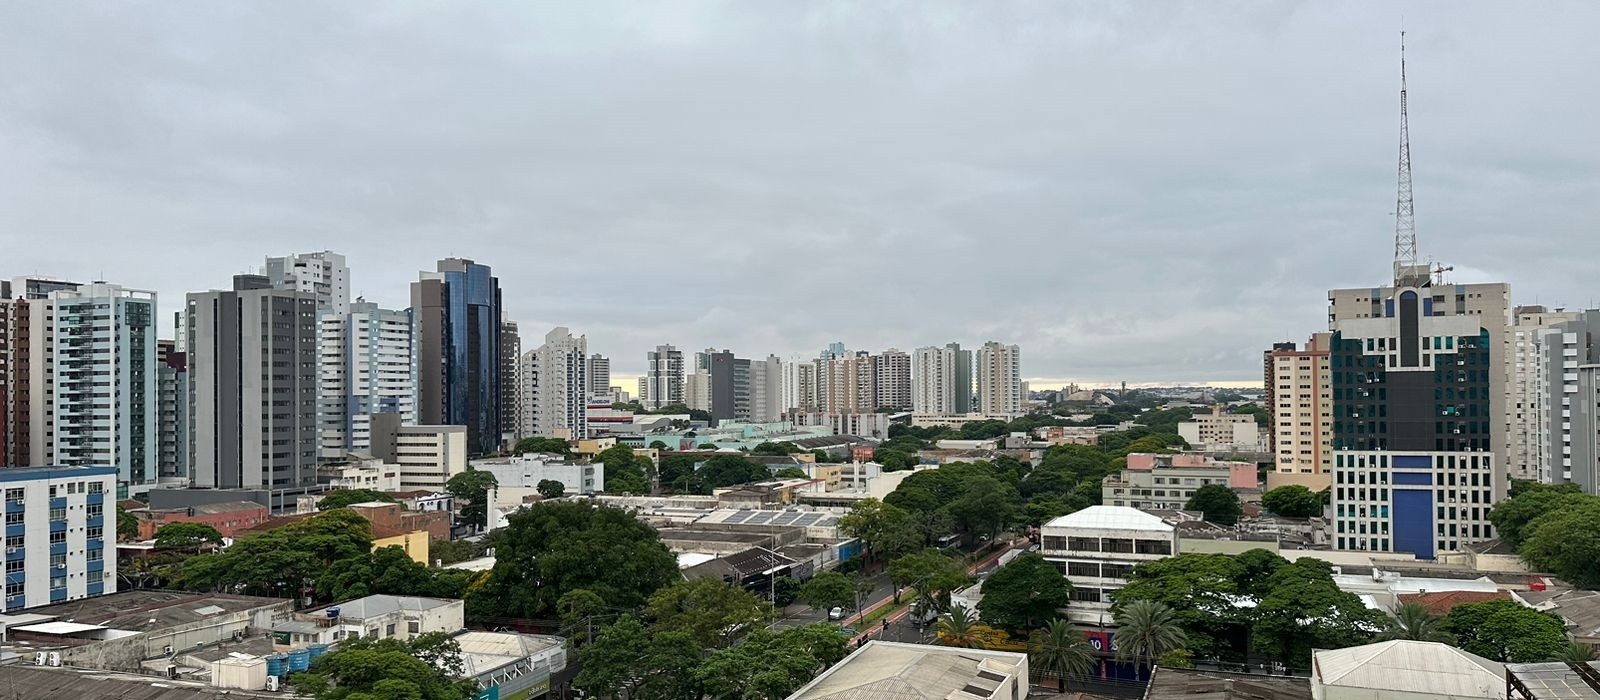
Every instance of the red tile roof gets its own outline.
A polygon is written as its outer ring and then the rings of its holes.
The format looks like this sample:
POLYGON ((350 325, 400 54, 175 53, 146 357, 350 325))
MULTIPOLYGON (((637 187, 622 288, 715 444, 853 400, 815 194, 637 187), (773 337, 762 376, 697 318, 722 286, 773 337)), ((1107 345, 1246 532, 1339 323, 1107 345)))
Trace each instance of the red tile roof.
POLYGON ((1454 607, 1462 604, 1486 602, 1496 600, 1511 600, 1511 593, 1504 591, 1487 592, 1475 591, 1443 591, 1437 592, 1410 594, 1401 594, 1397 596, 1401 604, 1412 602, 1421 604, 1432 615, 1445 615, 1454 607))

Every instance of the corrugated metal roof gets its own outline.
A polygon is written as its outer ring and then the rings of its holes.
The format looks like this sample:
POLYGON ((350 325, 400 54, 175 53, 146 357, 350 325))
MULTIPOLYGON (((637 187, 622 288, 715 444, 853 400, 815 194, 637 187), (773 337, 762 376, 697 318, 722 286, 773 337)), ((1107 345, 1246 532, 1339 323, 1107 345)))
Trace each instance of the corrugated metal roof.
POLYGON ((144 678, 100 672, 84 672, 62 668, 46 668, 13 665, 0 668, 0 685, 7 693, 30 700, 84 700, 88 698, 116 698, 120 700, 219 700, 223 698, 283 698, 283 694, 269 694, 237 690, 226 691, 202 685, 152 678, 144 678))
POLYGON ((1315 678, 1323 685, 1362 688, 1449 696, 1494 698, 1503 697, 1505 690, 1504 665, 1441 643, 1404 640, 1393 640, 1350 648, 1315 652, 1313 662, 1315 678))

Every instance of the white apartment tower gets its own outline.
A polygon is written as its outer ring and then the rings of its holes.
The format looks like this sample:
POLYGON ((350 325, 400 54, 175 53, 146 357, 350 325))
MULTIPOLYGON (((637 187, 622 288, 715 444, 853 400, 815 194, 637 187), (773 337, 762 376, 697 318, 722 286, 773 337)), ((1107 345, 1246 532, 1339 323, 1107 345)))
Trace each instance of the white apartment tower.
POLYGON ((312 293, 315 297, 319 312, 332 312, 342 314, 350 312, 350 278, 345 256, 331 251, 318 252, 266 258, 264 274, 274 288, 312 293))
POLYGON ((6 515, 6 564, 5 593, 0 612, 10 612, 117 592, 116 561, 116 509, 114 492, 119 476, 116 468, 108 466, 34 466, 0 469, 0 489, 3 493, 6 515))
POLYGON ((797 410, 804 412, 814 412, 817 407, 816 365, 813 361, 794 358, 782 363, 781 395, 780 402, 784 411, 797 410))
POLYGON ((685 403, 684 377, 685 373, 684 361, 682 352, 671 345, 660 345, 647 354, 647 362, 646 375, 641 379, 640 400, 646 409, 656 409, 669 405, 685 403))
POLYGON ((53 463, 65 466, 116 465, 119 495, 146 491, 158 481, 160 456, 158 371, 157 366, 156 293, 129 289, 98 281, 75 289, 52 292, 54 345, 52 410, 55 424, 53 463))
POLYGON ((558 437, 581 439, 587 436, 588 357, 586 336, 572 336, 567 327, 556 327, 547 334, 543 345, 524 354, 521 363, 523 434, 529 436, 558 437))
POLYGON ((1023 395, 1020 374, 1020 346, 990 341, 978 350, 976 363, 978 411, 987 416, 1014 416, 1022 414, 1023 395))
POLYGON ((1549 482, 1551 475, 1548 449, 1549 425, 1547 418, 1549 381, 1544 339, 1552 330, 1579 317, 1580 313, 1558 310, 1550 311, 1541 306, 1522 306, 1515 309, 1509 335, 1510 368, 1508 374, 1510 389, 1506 412, 1509 455, 1507 465, 1511 478, 1549 482))
POLYGON ((961 348, 956 342, 942 346, 931 346, 916 349, 912 355, 912 409, 916 414, 933 415, 961 415, 973 411, 973 369, 972 352, 961 348))
POLYGON ((352 451, 371 453, 371 416, 380 413, 398 413, 405 424, 416 424, 417 361, 415 349, 412 314, 407 310, 388 310, 358 298, 347 313, 325 312, 320 317, 319 356, 319 410, 320 454, 323 459, 337 459, 352 451))
POLYGON ((605 356, 595 353, 588 358, 588 366, 587 370, 589 387, 588 392, 592 395, 605 395, 611 393, 611 382, 610 360, 605 356))

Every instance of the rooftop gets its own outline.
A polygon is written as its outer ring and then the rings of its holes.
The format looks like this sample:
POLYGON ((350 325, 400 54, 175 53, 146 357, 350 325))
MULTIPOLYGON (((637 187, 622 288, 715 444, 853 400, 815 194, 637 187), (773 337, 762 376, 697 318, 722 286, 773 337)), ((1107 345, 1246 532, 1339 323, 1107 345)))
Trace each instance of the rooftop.
POLYGON ((1313 675, 1322 685, 1439 695, 1474 697, 1501 697, 1505 688, 1504 665, 1441 643, 1403 640, 1394 640, 1343 649, 1315 651, 1313 661, 1313 675))
POLYGON ((404 610, 415 611, 429 610, 453 604, 460 604, 462 601, 451 599, 386 595, 380 594, 326 606, 310 612, 313 614, 333 608, 338 608, 340 618, 366 619, 404 610))
POLYGON ((1201 696, 1217 700, 1307 700, 1312 697, 1309 679, 1301 677, 1269 676, 1156 667, 1143 695, 1143 700, 1177 700, 1201 696))
POLYGON ((465 677, 476 677, 507 665, 523 661, 530 656, 563 647, 566 641, 561 637, 502 632, 466 631, 452 638, 460 645, 465 677))
POLYGON ((84 700, 88 698, 116 698, 120 700, 221 700, 225 698, 284 698, 282 693, 267 694, 235 689, 218 689, 202 684, 158 678, 143 677, 96 671, 84 671, 77 669, 13 665, 5 666, 3 673, 3 685, 8 696, 36 700, 84 700))
POLYGON ((201 594, 167 591, 133 590, 30 609, 28 613, 48 616, 59 622, 70 622, 140 632, 162 629, 205 619, 218 614, 237 612, 290 603, 283 599, 217 594, 201 594))
POLYGON ((1570 666, 1566 663, 1547 662, 1541 663, 1510 664, 1506 666, 1507 684, 1507 697, 1529 700, 1590 700, 1600 698, 1600 664, 1593 662, 1570 666))
POLYGON ((1152 531, 1172 532, 1174 528, 1159 517, 1130 507, 1100 505, 1085 508, 1070 514, 1058 517, 1046 523, 1044 527, 1061 527, 1091 529, 1152 531))
POLYGON ((119 472, 116 467, 106 466, 80 466, 46 465, 44 466, 11 467, 0 470, 0 482, 20 481, 42 479, 66 479, 93 476, 115 475, 119 472))
POLYGON ((1404 593, 1397 596, 1400 603, 1419 603, 1431 614, 1441 616, 1446 614, 1453 608, 1461 604, 1486 602, 1496 600, 1511 600, 1511 594, 1506 591, 1436 591, 1438 592, 1404 593))
POLYGON ((880 700, 888 697, 897 700, 960 700, 964 698, 985 698, 997 683, 1011 677, 1024 684, 1028 682, 1021 670, 1027 659, 1026 654, 877 641, 869 642, 790 696, 787 700, 880 700))

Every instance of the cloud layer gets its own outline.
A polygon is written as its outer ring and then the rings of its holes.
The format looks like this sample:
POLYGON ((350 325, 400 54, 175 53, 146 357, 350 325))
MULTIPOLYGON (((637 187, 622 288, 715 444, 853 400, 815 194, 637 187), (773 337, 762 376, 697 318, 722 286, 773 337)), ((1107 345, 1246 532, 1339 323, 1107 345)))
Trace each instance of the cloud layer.
MULTIPOLYGON (((1398 14, 1390 3, 1017 3, 706 2, 642 3, 5 3, 0 16, 0 277, 33 272, 155 289, 174 311, 184 292, 219 287, 268 255, 331 248, 349 255, 355 291, 383 304, 405 306, 409 281, 443 255, 469 256, 496 268, 511 313, 532 341, 557 324, 585 333, 621 376, 642 370, 644 351, 657 344, 728 347, 748 356, 811 354, 835 338, 865 349, 998 339, 1022 344, 1027 377, 1098 382, 1255 380, 1263 346, 1321 329, 1327 288, 1382 283, 1392 250, 1398 14)), ((1592 262, 1600 252, 1600 142, 1595 133, 1598 7, 1588 3, 1468 4, 1407 9, 1418 227, 1422 253, 1457 265, 1459 281, 1510 281, 1519 303, 1592 305, 1592 262)))

